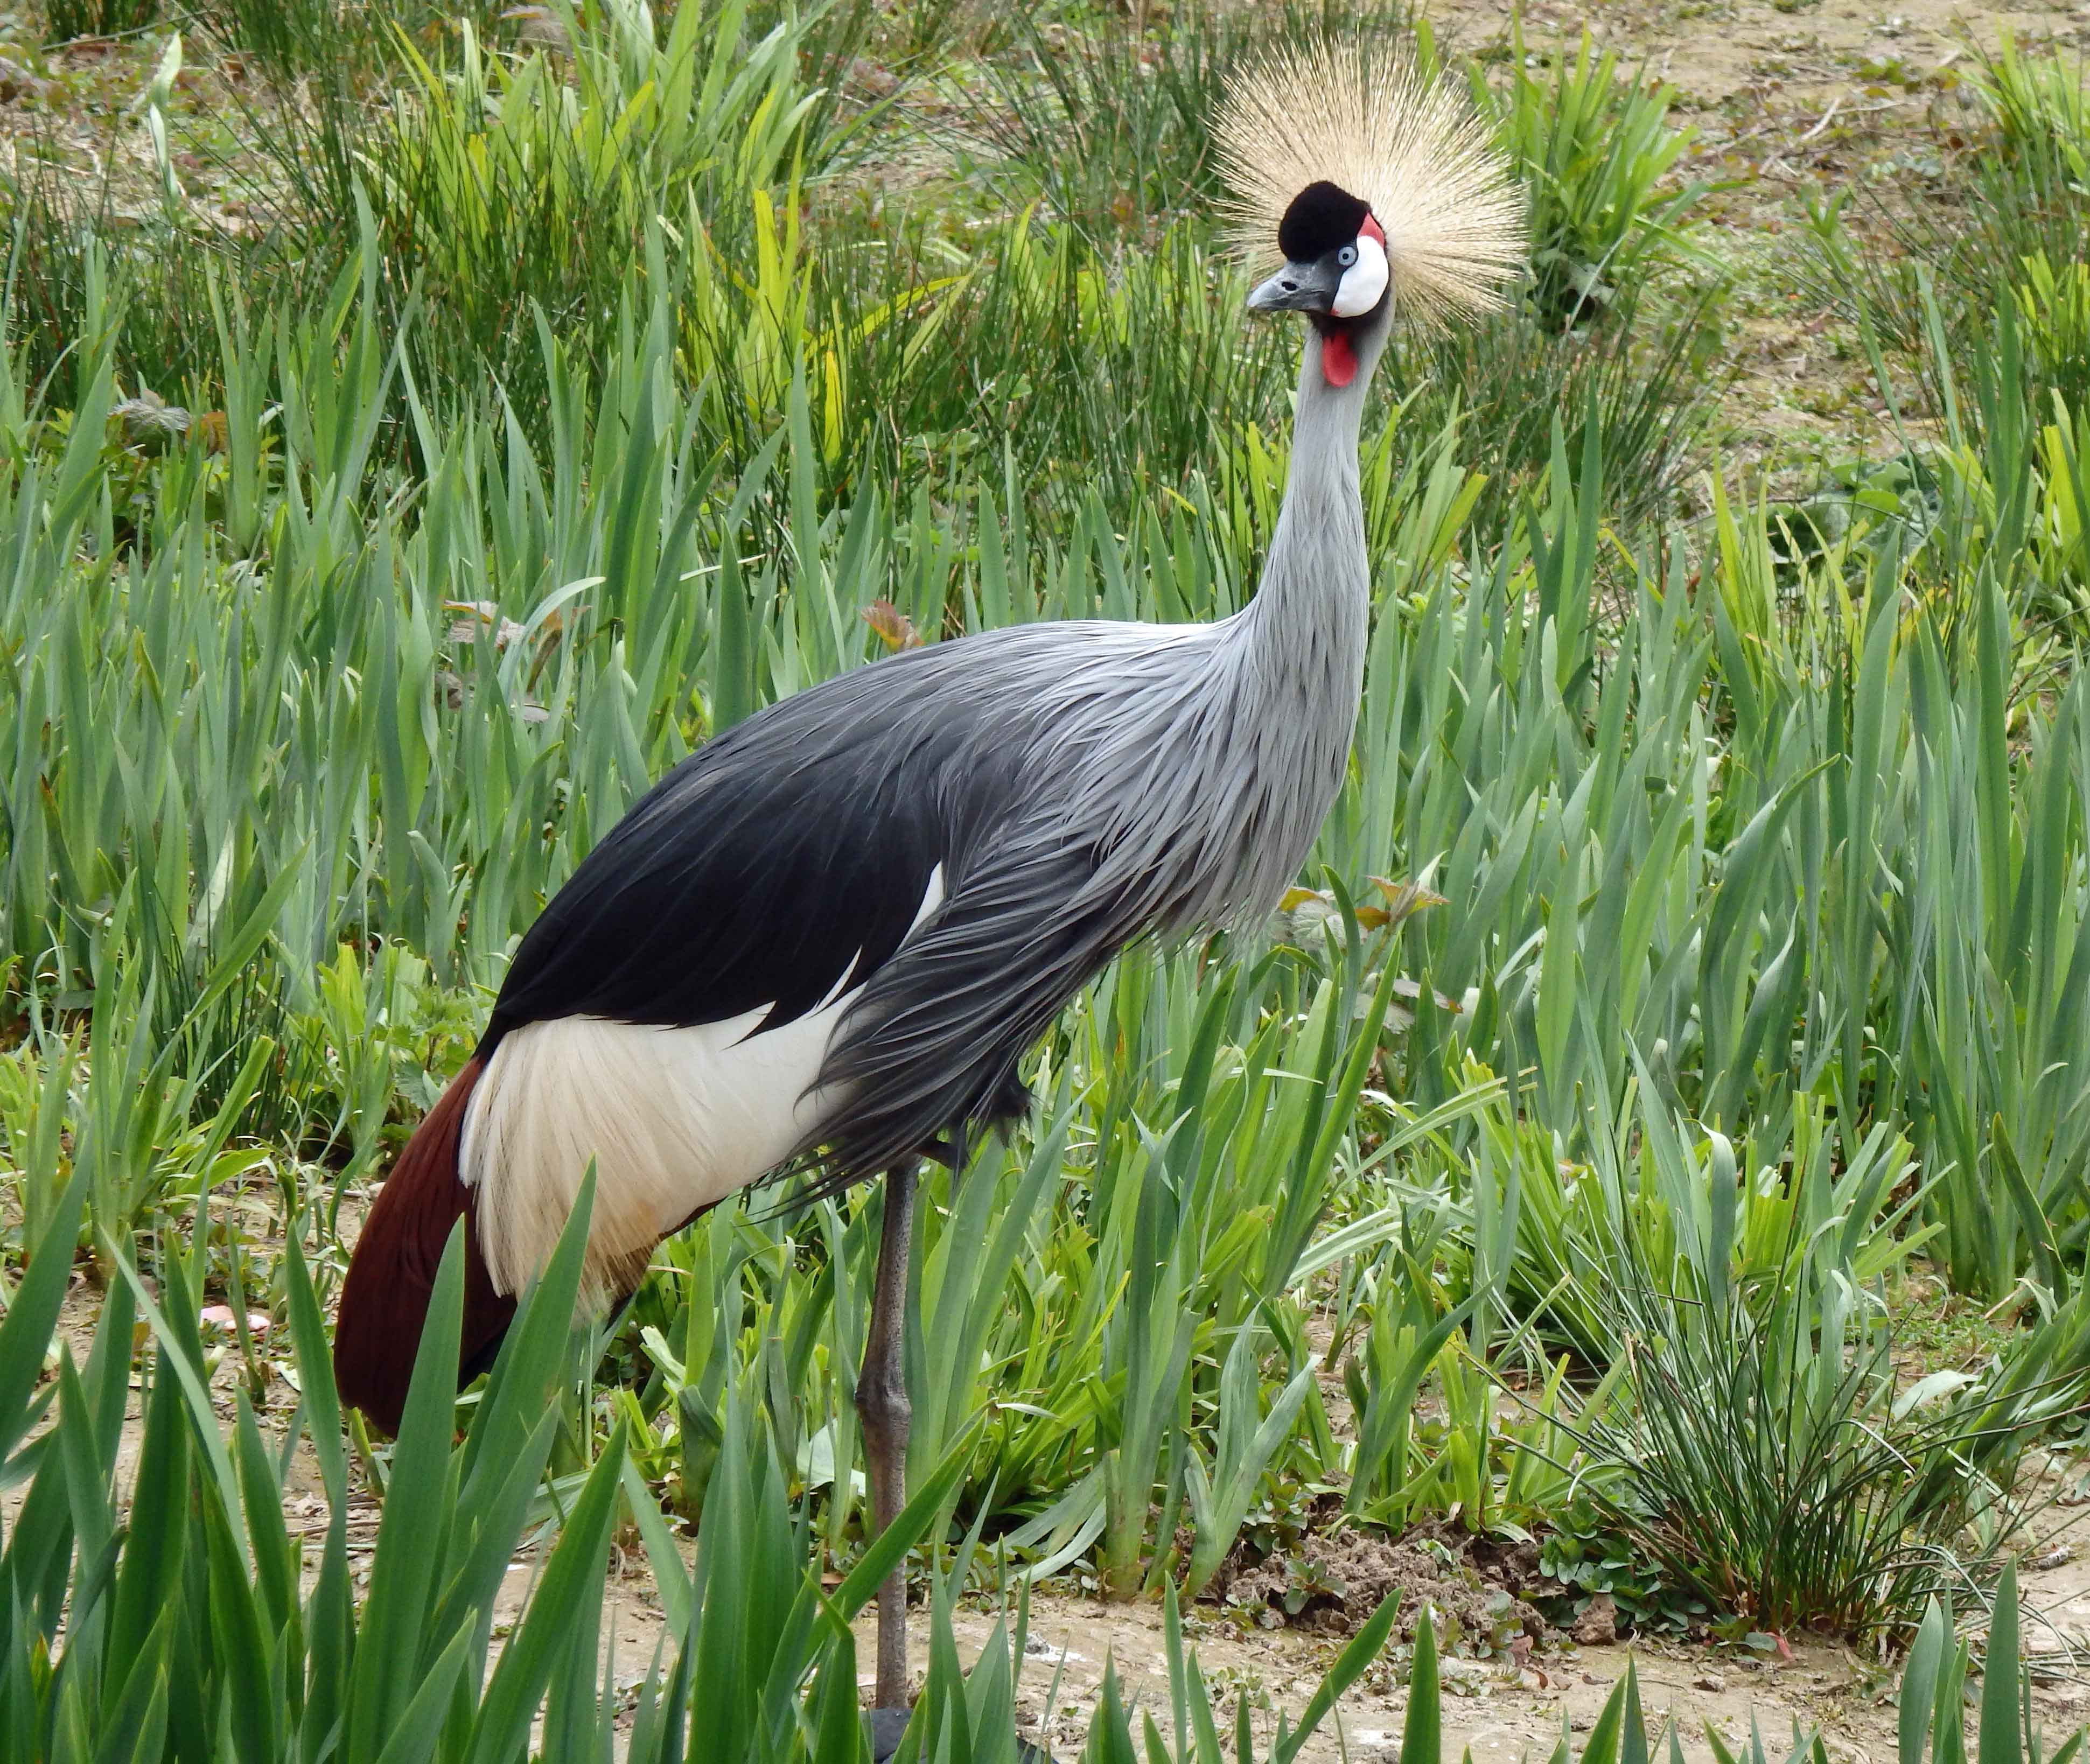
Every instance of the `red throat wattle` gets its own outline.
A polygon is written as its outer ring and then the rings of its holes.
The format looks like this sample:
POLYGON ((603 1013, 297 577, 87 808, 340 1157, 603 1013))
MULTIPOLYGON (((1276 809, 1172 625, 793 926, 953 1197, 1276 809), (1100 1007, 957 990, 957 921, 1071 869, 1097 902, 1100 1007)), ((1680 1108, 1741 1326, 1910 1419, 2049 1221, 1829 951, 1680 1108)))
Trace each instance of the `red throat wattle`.
POLYGON ((1349 335, 1345 330, 1332 329, 1322 334, 1322 364, 1324 378, 1331 386, 1339 388, 1348 386, 1358 370, 1357 356, 1349 335))

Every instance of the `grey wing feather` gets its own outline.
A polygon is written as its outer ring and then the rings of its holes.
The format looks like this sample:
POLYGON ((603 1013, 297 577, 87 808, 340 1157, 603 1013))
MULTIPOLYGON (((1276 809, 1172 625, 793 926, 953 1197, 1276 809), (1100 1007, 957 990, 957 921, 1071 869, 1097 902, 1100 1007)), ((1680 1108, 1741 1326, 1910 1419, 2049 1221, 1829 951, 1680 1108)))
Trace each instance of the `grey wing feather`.
POLYGON ((1015 1077, 1017 1062, 1082 986, 1132 941, 1268 910, 1303 857, 1341 775, 1348 729, 1322 729, 1261 690, 1273 673, 1220 628, 1077 625, 1006 632, 962 694, 976 713, 944 721, 935 772, 940 820, 957 834, 946 846, 945 899, 865 981, 819 1079, 845 1099, 822 1131, 824 1193, 921 1154, 951 1128, 1021 1114, 1029 1099, 1015 1077))
POLYGON ((1027 1099, 1014 1079, 1015 1064, 1085 983, 1144 927, 1135 893, 1098 893, 1096 857, 1090 849, 1044 834, 1001 846, 965 875, 932 919, 871 977, 828 1058, 821 1082, 845 1087, 850 1102, 828 1136, 828 1162, 837 1184, 882 1170, 922 1147, 927 1130, 1018 1112, 1027 1099))

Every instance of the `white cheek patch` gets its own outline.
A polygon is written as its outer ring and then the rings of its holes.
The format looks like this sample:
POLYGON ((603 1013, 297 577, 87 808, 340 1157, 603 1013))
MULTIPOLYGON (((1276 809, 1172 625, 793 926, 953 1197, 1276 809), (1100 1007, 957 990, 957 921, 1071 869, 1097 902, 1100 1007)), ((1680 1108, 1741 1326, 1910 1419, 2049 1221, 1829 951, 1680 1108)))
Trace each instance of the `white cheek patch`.
POLYGON ((1389 279, 1388 260, 1383 246, 1367 232, 1356 240, 1357 261, 1344 273, 1331 308, 1334 316, 1349 318, 1371 312, 1383 295, 1389 279))

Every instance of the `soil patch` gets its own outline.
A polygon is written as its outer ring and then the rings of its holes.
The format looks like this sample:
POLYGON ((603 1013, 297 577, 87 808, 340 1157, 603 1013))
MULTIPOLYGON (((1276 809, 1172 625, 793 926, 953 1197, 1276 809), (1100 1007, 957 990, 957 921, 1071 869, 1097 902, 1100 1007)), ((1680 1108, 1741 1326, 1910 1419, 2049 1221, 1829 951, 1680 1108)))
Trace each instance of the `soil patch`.
POLYGON ((1356 1633, 1391 1593, 1402 1595, 1398 1635, 1411 1643, 1425 1609, 1436 1611, 1439 1645, 1486 1654, 1507 1652, 1518 1638, 1542 1639, 1548 1628, 1543 1616, 1500 1577, 1486 1575, 1475 1563, 1426 1539, 1391 1542, 1357 1531, 1305 1538, 1297 1547, 1222 1575, 1209 1595, 1223 1604, 1248 1613, 1263 1628, 1289 1627, 1317 1636, 1345 1636, 1356 1633))

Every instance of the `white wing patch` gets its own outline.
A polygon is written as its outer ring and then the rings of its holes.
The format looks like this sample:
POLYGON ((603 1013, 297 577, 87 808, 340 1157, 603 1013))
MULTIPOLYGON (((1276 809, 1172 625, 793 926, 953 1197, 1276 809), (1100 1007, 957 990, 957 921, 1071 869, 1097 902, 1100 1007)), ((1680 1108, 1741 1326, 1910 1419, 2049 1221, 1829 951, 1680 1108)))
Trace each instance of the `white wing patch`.
MULTIPOLYGON (((479 1245, 497 1291, 516 1293, 543 1267, 566 1224, 591 1156, 597 1167, 596 1194, 583 1280, 583 1305, 596 1309, 630 1289, 656 1244, 699 1208, 724 1198, 775 1168, 815 1134, 843 1098, 814 1086, 835 1034, 862 987, 854 984, 859 956, 815 1010, 756 1034, 768 1005, 721 1022, 669 1029, 580 1016, 535 1022, 501 1039, 469 1102, 460 1147, 460 1177, 478 1192, 479 1245)), ((944 900, 942 865, 934 870, 909 936, 944 900)))

